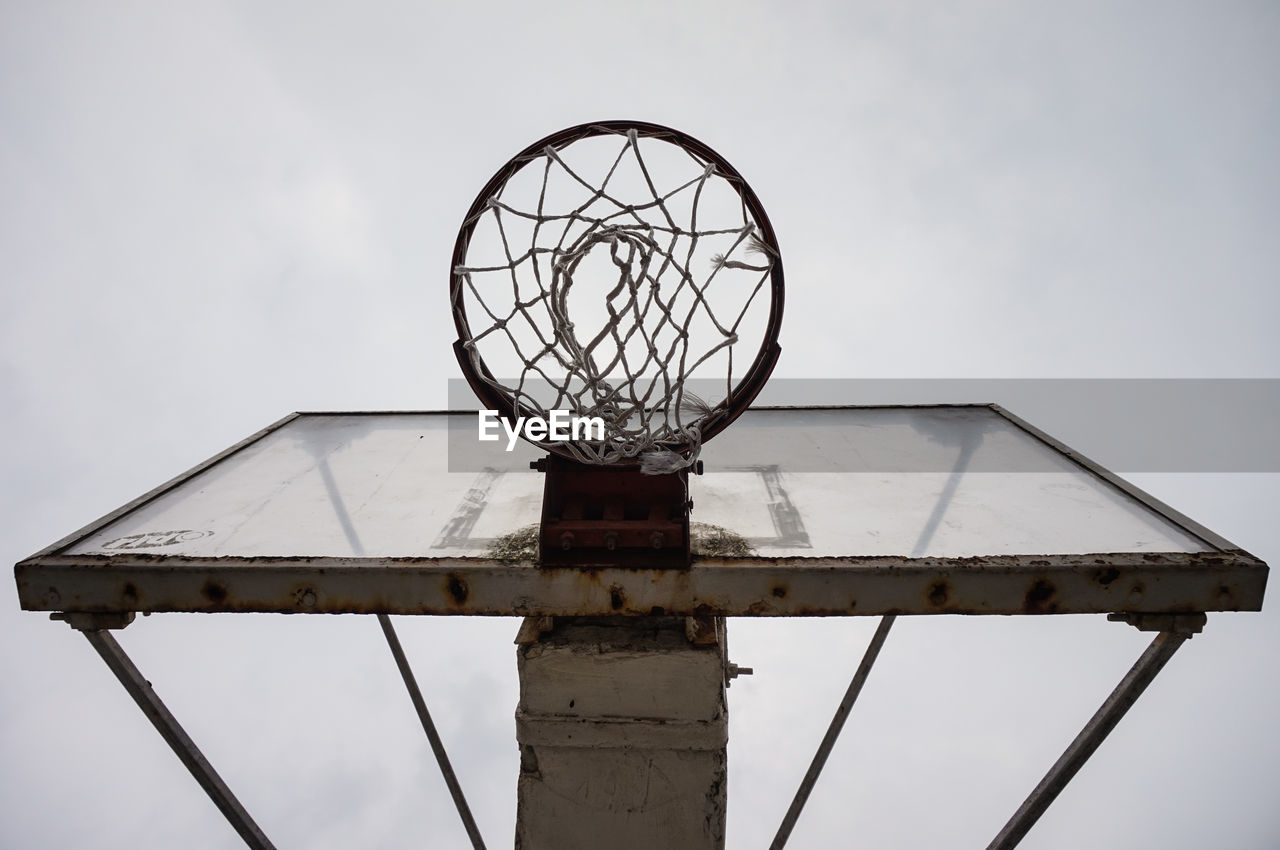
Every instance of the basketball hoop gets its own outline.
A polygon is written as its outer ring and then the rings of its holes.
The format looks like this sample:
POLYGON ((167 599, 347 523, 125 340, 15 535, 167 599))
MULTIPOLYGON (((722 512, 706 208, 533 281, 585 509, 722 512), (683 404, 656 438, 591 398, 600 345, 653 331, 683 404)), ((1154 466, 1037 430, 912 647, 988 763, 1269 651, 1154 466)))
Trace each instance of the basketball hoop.
POLYGON ((554 453, 586 465, 639 466, 647 475, 673 472, 694 465, 701 445, 733 421, 756 397, 776 363, 783 302, 783 272, 777 242, 761 203, 736 170, 710 148, 679 131, 649 123, 617 121, 573 126, 530 145, 499 169, 470 207, 457 238, 451 266, 451 302, 458 335, 455 351, 465 376, 483 405, 512 421, 561 413, 603 424, 602 431, 539 444, 554 453))

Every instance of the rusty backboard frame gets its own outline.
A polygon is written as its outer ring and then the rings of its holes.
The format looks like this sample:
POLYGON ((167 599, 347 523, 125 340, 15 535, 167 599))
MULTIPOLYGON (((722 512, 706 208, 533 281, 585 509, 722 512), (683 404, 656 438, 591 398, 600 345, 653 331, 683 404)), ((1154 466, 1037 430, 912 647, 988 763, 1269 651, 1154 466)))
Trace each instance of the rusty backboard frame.
POLYGON ((474 439, 472 412, 293 414, 15 566, 20 602, 26 610, 90 612, 269 612, 465 615, 699 615, 736 616, 1108 613, 1165 614, 1260 610, 1268 571, 1264 563, 995 405, 887 408, 754 408, 707 450, 707 474, 690 477, 694 546, 691 568, 542 566, 521 533, 538 520, 541 481, 520 452, 447 459, 444 439, 474 439), (802 463, 841 465, 847 445, 818 445, 802 460, 773 444, 796 441, 808 422, 826 423, 830 433, 886 422, 914 440, 908 452, 895 442, 862 452, 890 456, 846 462, 844 472, 817 472, 802 463), (1018 443, 1012 450, 1049 467, 992 469, 963 438, 939 449, 933 432, 918 436, 925 418, 934 432, 964 422, 1018 443), (998 533, 1011 537, 1035 522, 1061 526, 1046 543, 997 540, 946 545, 945 535, 965 532, 999 514, 994 499, 1045 501, 998 533), (292 481, 242 481, 234 472, 292 451, 299 471, 292 481), (873 538, 850 536, 838 527, 904 519, 899 542, 875 551, 873 538), (1127 536, 1086 538, 1105 509, 1142 524, 1127 536), (968 487, 1038 481, 1035 487, 972 496, 970 514, 961 512, 956 494, 968 487), (170 528, 171 506, 195 498, 198 519, 170 528), (748 502, 758 505, 766 528, 743 526, 735 517, 748 502), (287 516, 273 517, 273 506, 287 501, 305 476, 311 489, 296 496, 287 516), (928 465, 895 472, 905 455, 933 452, 928 465), (368 479, 364 491, 342 490, 353 469, 368 479), (1077 508, 1084 487, 1107 504, 1077 508), (271 523, 298 529, 293 539, 272 533, 271 523), (236 504, 211 495, 219 487, 235 491, 236 504), (391 435, 364 454, 384 425, 391 435), (714 545, 722 531, 740 546, 714 545), (907 495, 886 486, 908 481, 907 495))

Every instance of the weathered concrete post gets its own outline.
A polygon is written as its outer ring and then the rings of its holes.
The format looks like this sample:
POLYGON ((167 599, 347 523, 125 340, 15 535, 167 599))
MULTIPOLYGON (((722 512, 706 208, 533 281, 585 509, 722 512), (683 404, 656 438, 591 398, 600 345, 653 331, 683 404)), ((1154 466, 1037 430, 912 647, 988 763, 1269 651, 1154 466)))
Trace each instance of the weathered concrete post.
POLYGON ((720 850, 725 844, 727 709, 725 695, 724 621, 711 618, 644 617, 527 619, 517 639, 520 699, 516 713, 517 738, 521 753, 515 847, 519 850, 649 850, 665 848, 720 850))

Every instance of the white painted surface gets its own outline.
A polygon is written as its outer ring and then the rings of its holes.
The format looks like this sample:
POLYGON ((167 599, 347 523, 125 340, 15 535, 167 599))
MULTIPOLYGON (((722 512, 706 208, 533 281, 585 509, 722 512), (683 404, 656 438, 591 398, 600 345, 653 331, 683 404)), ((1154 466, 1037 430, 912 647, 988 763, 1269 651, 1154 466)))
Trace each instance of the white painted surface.
MULTIPOLYGON (((760 557, 925 556, 949 558, 987 555, 1213 551, 1210 546, 985 407, 750 411, 703 450, 708 474, 692 477, 693 520, 723 526, 750 539, 760 557)), ((495 538, 538 522, 543 477, 527 468, 532 449, 508 454, 498 444, 475 441, 474 416, 424 413, 302 415, 68 548, 68 554, 110 554, 141 543, 145 552, 188 556, 483 557, 495 538), (167 544, 162 532, 191 532, 167 544)))

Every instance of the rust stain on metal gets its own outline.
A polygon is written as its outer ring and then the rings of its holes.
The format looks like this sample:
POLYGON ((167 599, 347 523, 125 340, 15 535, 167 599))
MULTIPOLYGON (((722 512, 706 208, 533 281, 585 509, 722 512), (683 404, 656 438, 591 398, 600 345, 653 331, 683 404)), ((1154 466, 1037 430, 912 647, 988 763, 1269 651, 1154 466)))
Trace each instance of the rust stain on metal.
POLYGON ((228 591, 224 586, 213 581, 207 581, 201 589, 202 596, 215 606, 224 604, 228 596, 228 591))
POLYGON ((446 585, 449 596, 453 599, 456 604, 461 605, 465 603, 469 596, 470 591, 467 583, 462 577, 455 573, 450 573, 447 577, 446 585))
POLYGON ((482 557, 329 558, 312 556, 196 557, 133 552, 128 555, 56 555, 20 562, 15 569, 20 601, 25 610, 132 611, 267 611, 290 613, 520 614, 670 615, 785 616, 879 615, 898 608, 908 613, 1031 614, 1259 610, 1268 567, 1249 555, 1227 553, 1100 553, 1051 557, 1049 567, 1033 567, 1044 555, 950 559, 885 556, 834 558, 754 558, 745 566, 730 558, 701 558, 690 571, 604 566, 540 568, 531 563, 494 563, 482 557))
POLYGON ((1120 577, 1120 571, 1113 566, 1103 569, 1097 570, 1094 575, 1095 581, 1103 587, 1107 587, 1120 577))
POLYGON ((1057 590, 1051 581, 1041 578, 1035 581, 1028 590, 1024 598, 1023 609, 1026 613, 1054 613, 1058 607, 1057 603, 1052 600, 1057 590))

